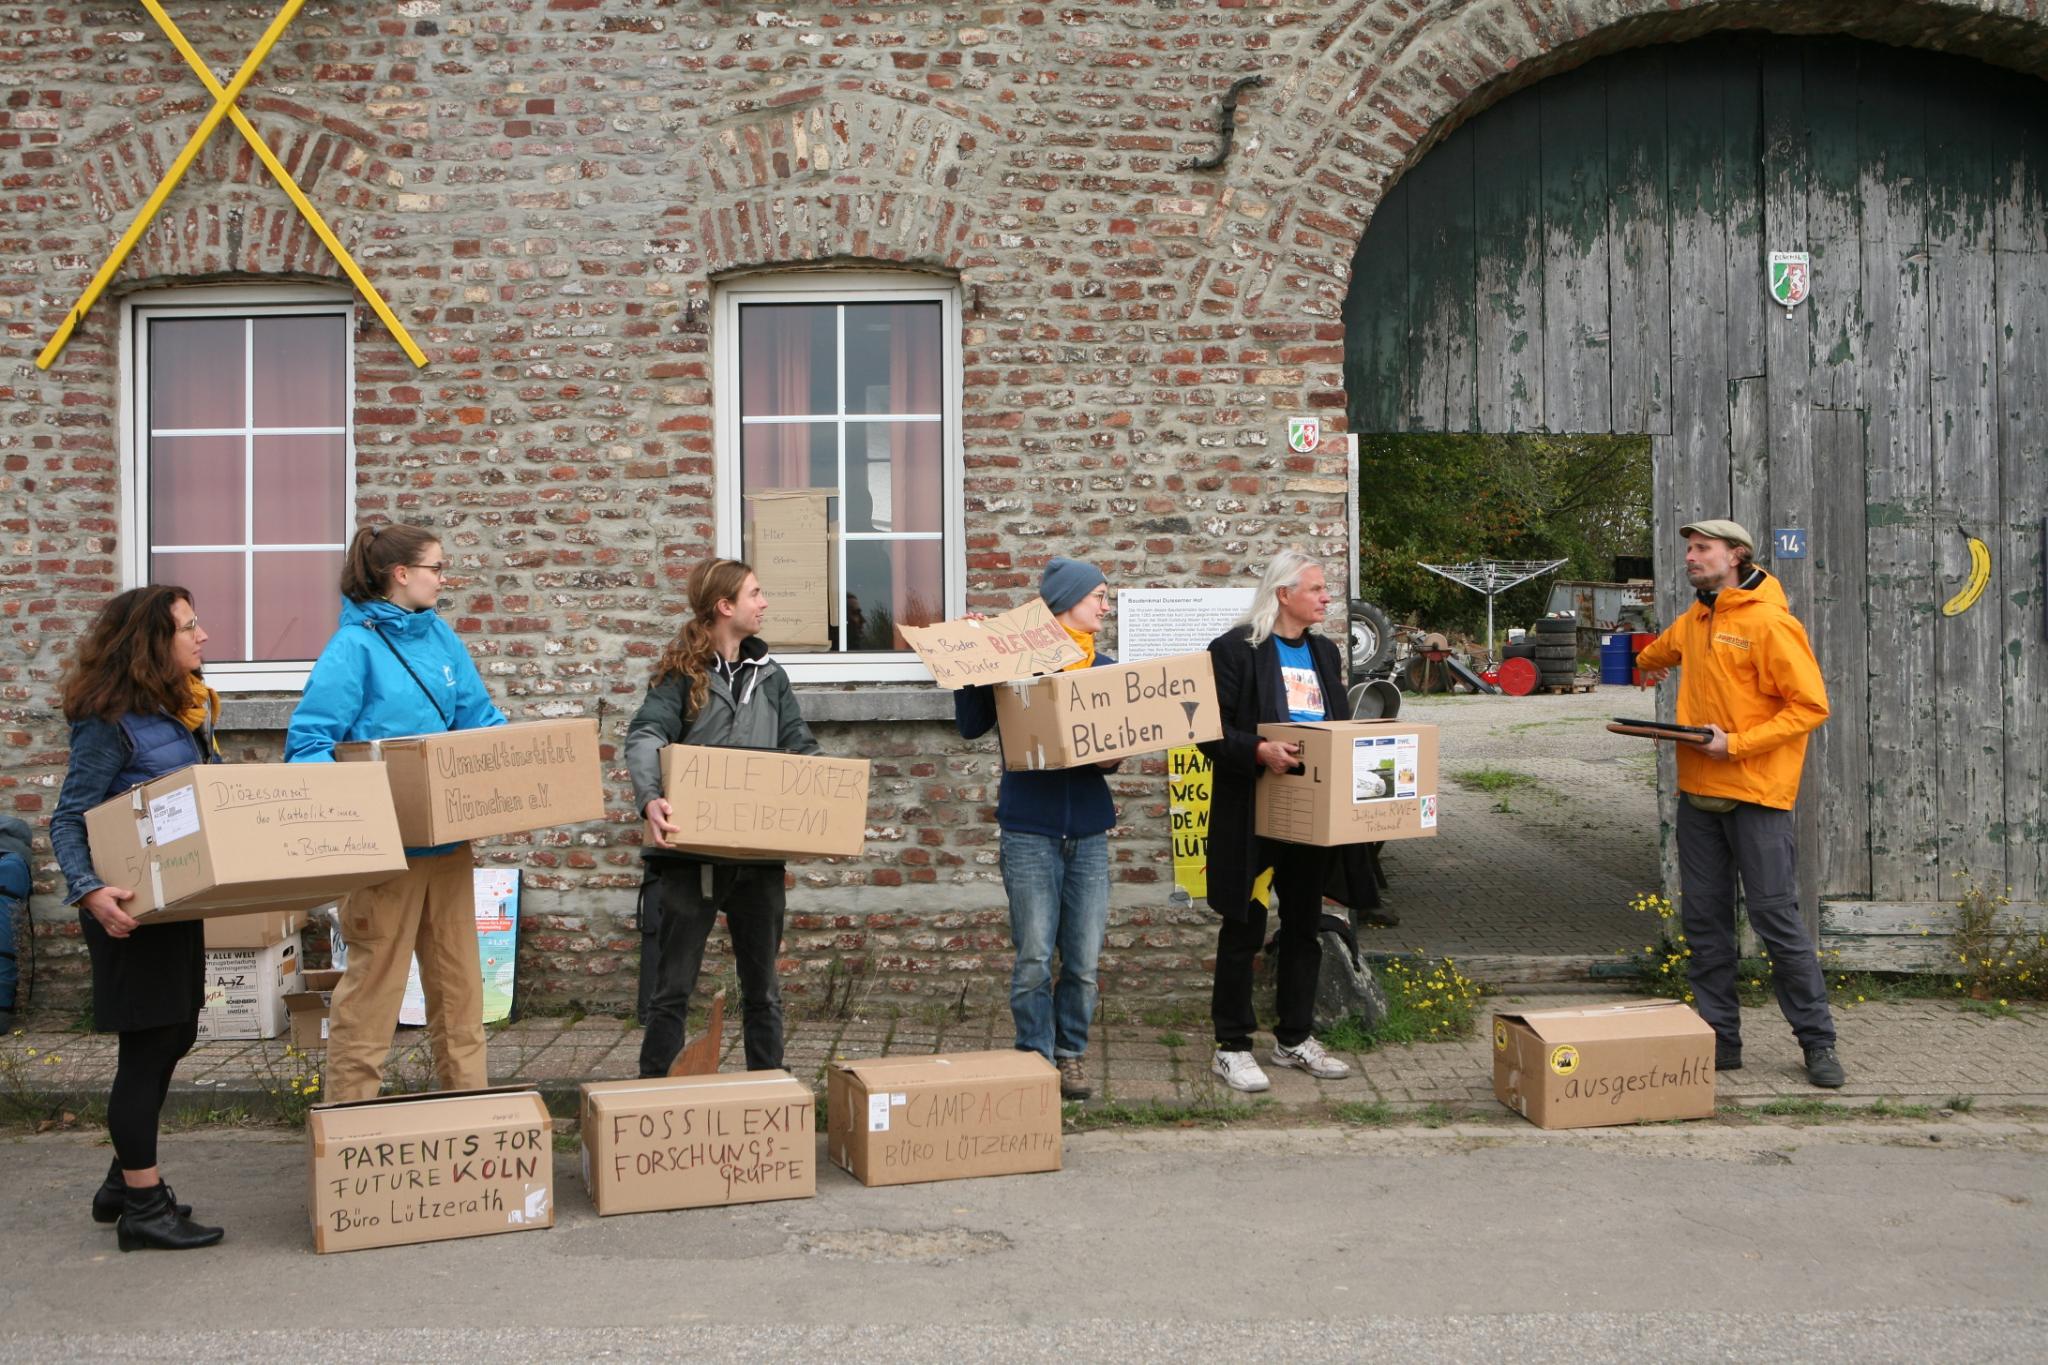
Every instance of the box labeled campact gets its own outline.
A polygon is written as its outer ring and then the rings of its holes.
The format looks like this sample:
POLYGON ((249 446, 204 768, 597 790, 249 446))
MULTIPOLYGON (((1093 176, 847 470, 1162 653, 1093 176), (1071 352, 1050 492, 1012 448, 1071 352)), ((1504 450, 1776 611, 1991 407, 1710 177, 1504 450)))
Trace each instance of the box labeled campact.
POLYGON ((298 910, 251 913, 209 918, 202 923, 206 949, 253 948, 267 947, 298 936, 307 922, 306 912, 298 910))
POLYGON ((1305 845, 1334 846, 1435 836, 1437 828, 1438 778, 1438 734, 1436 725, 1397 719, 1388 721, 1335 721, 1262 724, 1259 728, 1261 738, 1300 745, 1300 767, 1293 773, 1260 772, 1255 787, 1255 832, 1261 837, 1305 845))
POLYGON ((834 1063, 828 1074, 828 1151, 830 1159, 869 1187, 1056 1170, 1061 1168, 1061 1107, 1056 1070, 1039 1054, 1012 1050, 922 1057, 899 1057, 834 1063))
POLYGON ((316 1253, 326 1253, 546 1228, 553 1226, 552 1121, 539 1094, 528 1087, 512 1086, 470 1091, 396 1096, 314 1107, 308 1115, 309 1209, 316 1253))
POLYGON ((671 808, 671 820, 680 830, 666 846, 677 851, 726 857, 766 859, 813 856, 852 856, 861 853, 865 834, 871 764, 865 759, 792 754, 774 750, 677 745, 664 746, 660 755, 664 791, 671 808))
POLYGON ((1501 1102, 1542 1128, 1558 1129, 1708 1117, 1714 1113, 1714 1033, 1690 1007, 1674 1000, 1652 999, 1589 1007, 1495 1014, 1493 1024, 1494 1090, 1501 1102))
POLYGON ((352 890, 386 881, 404 871, 406 863, 387 778, 381 764, 214 764, 187 767, 132 789, 86 813, 94 870, 104 883, 135 891, 124 909, 144 923, 312 909, 352 890))
POLYGON ((1223 732, 1210 655, 1200 652, 1071 671, 1002 684, 994 690, 1005 767, 1011 770, 1060 769, 1121 759, 1219 738, 1223 732))
POLYGON ((277 1038, 287 1025, 286 995, 301 989, 301 953, 297 933, 286 940, 257 948, 208 949, 205 953, 204 992, 198 1023, 198 1038, 203 1041, 277 1038))
POLYGON ((592 1201, 600 1215, 705 1207, 813 1197, 816 1177, 815 1099, 810 1089, 782 1070, 585 1083, 580 1087, 583 1174, 592 1201))
POLYGON ((338 762, 382 761, 388 769, 391 795, 405 846, 419 848, 601 819, 604 814, 603 787, 595 718, 540 721, 337 745, 333 754, 338 762))
POLYGON ((292 1046, 302 1052, 325 1050, 329 1036, 332 995, 343 974, 337 970, 302 971, 300 989, 285 996, 284 1002, 289 1021, 292 1046))

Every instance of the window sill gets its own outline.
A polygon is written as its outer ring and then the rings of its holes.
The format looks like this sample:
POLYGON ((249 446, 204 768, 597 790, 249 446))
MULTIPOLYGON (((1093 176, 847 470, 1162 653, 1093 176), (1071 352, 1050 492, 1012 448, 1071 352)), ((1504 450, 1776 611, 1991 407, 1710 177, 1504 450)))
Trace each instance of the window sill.
MULTIPOLYGON (((951 721, 954 715, 951 693, 929 684, 922 686, 879 686, 848 688, 821 685, 797 686, 795 691, 807 723, 895 723, 951 721)), ((295 697, 228 697, 223 697, 220 731, 239 733, 283 733, 299 700, 295 697)))

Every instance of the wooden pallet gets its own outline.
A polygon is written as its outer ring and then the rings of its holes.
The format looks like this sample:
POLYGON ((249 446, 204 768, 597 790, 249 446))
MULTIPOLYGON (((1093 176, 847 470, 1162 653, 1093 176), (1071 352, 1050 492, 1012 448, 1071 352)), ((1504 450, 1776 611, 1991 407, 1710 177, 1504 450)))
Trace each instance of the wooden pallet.
POLYGON ((1568 695, 1591 692, 1596 685, 1596 681, 1577 681, 1567 685, 1541 684, 1535 690, 1535 694, 1545 694, 1568 695))

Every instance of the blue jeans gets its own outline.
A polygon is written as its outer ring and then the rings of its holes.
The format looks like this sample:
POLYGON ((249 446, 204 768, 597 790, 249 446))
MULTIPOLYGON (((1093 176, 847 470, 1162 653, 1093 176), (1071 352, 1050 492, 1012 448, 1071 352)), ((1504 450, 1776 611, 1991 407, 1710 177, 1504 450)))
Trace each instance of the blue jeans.
POLYGON ((1036 1051, 1049 1060, 1086 1055, 1090 1024, 1098 998, 1097 969, 1106 928, 1109 889, 1106 833, 1067 839, 1003 830, 1000 845, 1001 870, 1008 898, 1015 955, 1010 998, 1018 1051, 1036 1051), (1057 985, 1051 967, 1055 947, 1061 960, 1057 985))

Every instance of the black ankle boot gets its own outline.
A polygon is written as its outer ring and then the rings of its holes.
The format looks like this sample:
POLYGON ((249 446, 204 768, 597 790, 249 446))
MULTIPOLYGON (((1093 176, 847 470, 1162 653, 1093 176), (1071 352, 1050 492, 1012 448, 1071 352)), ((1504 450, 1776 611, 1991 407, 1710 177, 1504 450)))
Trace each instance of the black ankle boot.
POLYGON ((152 1188, 126 1190, 124 1209, 117 1222, 118 1245, 123 1252, 139 1249, 185 1250, 211 1246, 221 1241, 224 1235, 223 1229, 198 1225, 179 1212, 173 1193, 168 1185, 161 1182, 152 1188))
MULTIPOLYGON (((102 1186, 95 1191, 92 1204, 93 1221, 102 1224, 114 1224, 124 1210, 126 1186, 117 1158, 111 1166, 102 1186)), ((192 1208, 186 1204, 178 1204, 177 1211, 180 1216, 189 1218, 192 1208)))

